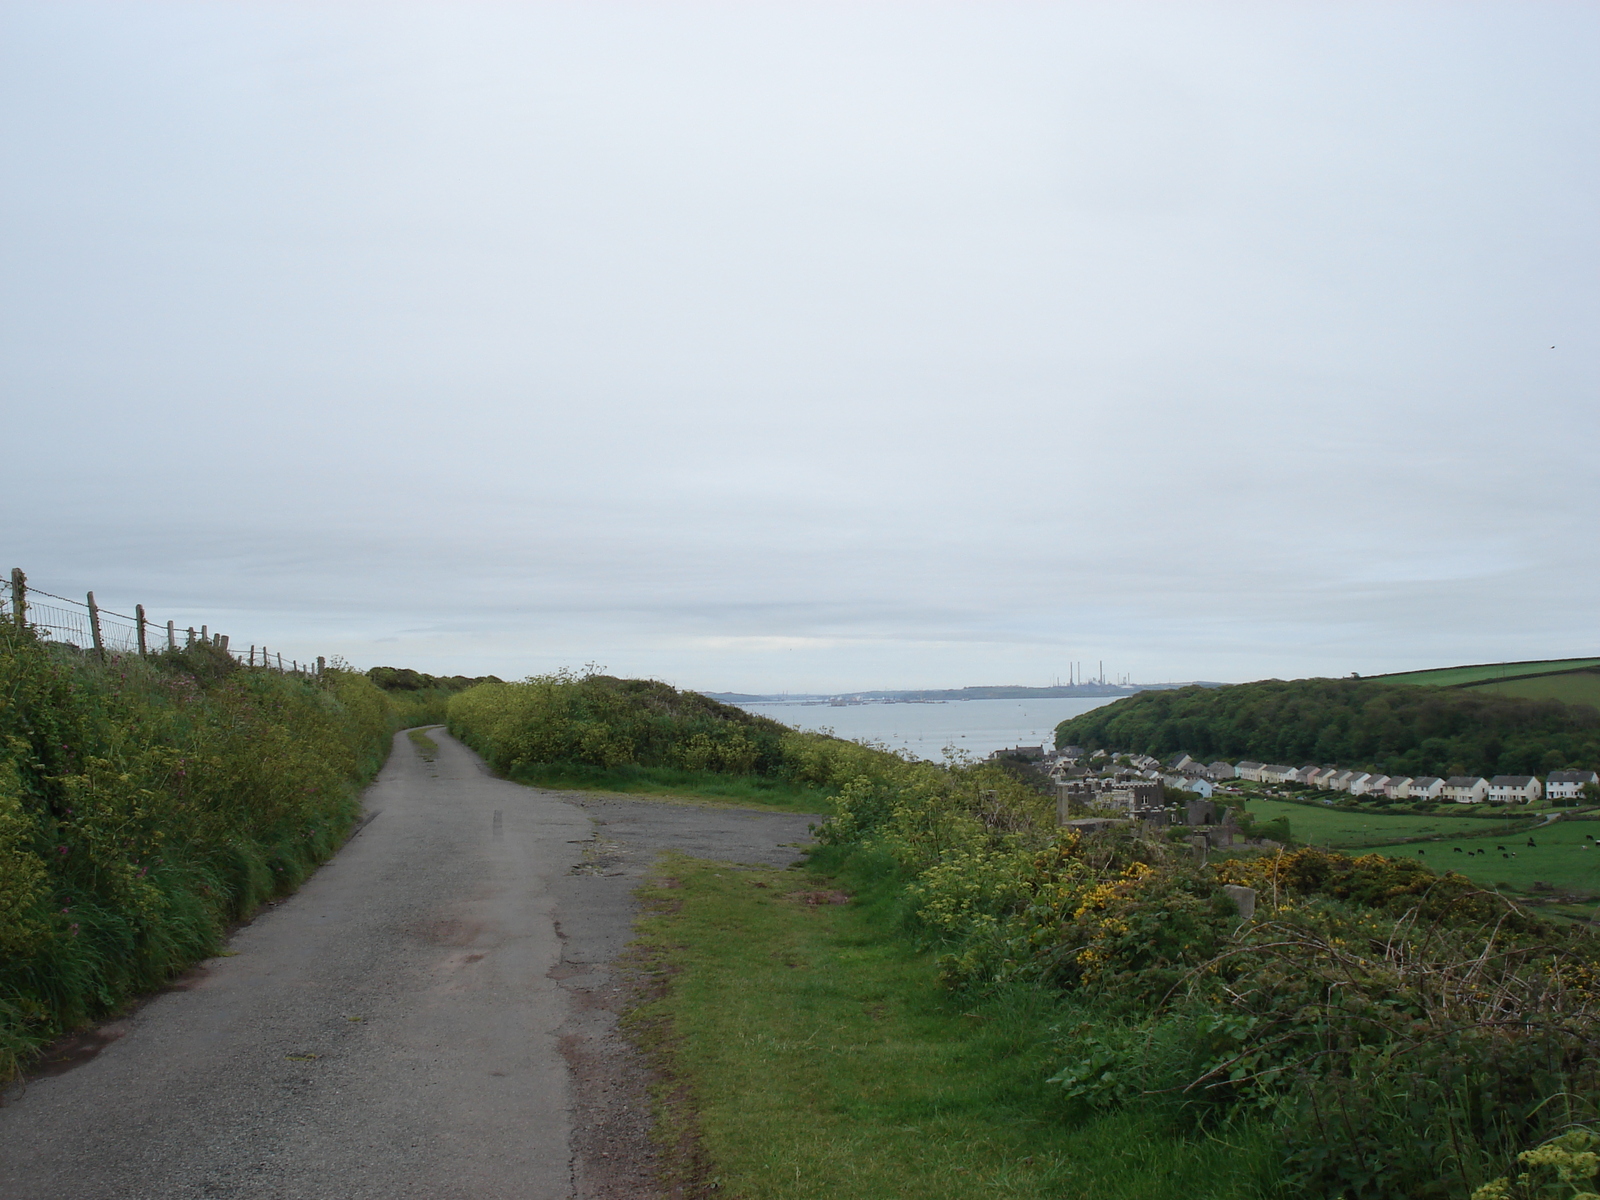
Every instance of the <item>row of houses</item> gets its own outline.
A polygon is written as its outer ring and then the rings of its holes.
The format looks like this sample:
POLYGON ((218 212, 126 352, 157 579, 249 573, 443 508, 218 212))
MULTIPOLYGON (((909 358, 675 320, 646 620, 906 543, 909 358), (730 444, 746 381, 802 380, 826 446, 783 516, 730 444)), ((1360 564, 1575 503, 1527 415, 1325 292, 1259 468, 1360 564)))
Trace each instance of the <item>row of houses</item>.
MULTIPOLYGON (((1211 798, 1217 785, 1236 779, 1345 792, 1353 796, 1381 796, 1395 800, 1441 800, 1462 803, 1529 803, 1540 799, 1567 800, 1579 798, 1586 783, 1600 785, 1600 775, 1593 771, 1559 771, 1549 773, 1543 780, 1531 775, 1412 777, 1312 765, 1301 767, 1248 761, 1203 763, 1183 753, 1164 762, 1147 755, 1112 756, 1128 764, 1107 773, 1119 777, 1136 776, 1211 798)), ((1103 751, 1087 757, 1079 747, 1066 747, 1053 762, 1051 775, 1059 785, 1094 772, 1094 759, 1107 756, 1103 751)))
POLYGON ((1546 797, 1553 799, 1578 799, 1585 784, 1600 784, 1600 775, 1593 771, 1552 771, 1543 782, 1537 777, 1520 775, 1434 777, 1397 776, 1313 765, 1297 768, 1286 765, 1252 762, 1199 764, 1187 755, 1179 755, 1168 764, 1169 772, 1164 778, 1169 785, 1210 794, 1210 790, 1192 786, 1196 781, 1216 782, 1229 770, 1233 779, 1342 791, 1354 796, 1378 795, 1397 800, 1448 800, 1460 803, 1527 803, 1546 797))

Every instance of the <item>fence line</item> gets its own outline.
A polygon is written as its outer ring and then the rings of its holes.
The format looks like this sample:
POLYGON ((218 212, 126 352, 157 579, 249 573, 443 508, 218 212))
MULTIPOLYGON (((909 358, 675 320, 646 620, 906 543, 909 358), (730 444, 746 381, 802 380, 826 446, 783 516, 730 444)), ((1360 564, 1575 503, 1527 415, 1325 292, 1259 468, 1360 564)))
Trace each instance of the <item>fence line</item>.
POLYGON ((95 654, 103 661, 110 655, 137 655, 142 657, 199 645, 210 645, 227 653, 242 665, 296 674, 319 675, 326 667, 326 658, 319 655, 314 664, 284 659, 282 652, 272 653, 266 645, 232 648, 228 635, 212 634, 208 626, 177 628, 174 621, 158 622, 149 619, 142 604, 135 605, 132 616, 99 607, 91 590, 82 601, 46 592, 29 584, 21 568, 12 568, 9 587, 0 601, 0 620, 34 629, 36 634, 56 643, 95 654))

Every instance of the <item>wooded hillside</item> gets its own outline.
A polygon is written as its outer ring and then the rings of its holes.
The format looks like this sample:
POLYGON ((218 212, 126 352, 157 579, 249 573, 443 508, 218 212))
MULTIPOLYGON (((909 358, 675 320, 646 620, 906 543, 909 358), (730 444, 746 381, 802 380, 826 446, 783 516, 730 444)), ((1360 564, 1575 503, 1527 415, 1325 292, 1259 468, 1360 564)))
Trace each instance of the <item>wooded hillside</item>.
POLYGON ((1204 758, 1247 759, 1284 764, 1327 763, 1409 775, 1496 774, 1538 774, 1567 767, 1600 767, 1600 710, 1590 706, 1491 694, 1481 689, 1438 689, 1364 680, 1307 679, 1140 693, 1059 724, 1056 743, 1164 755, 1182 751, 1204 758))

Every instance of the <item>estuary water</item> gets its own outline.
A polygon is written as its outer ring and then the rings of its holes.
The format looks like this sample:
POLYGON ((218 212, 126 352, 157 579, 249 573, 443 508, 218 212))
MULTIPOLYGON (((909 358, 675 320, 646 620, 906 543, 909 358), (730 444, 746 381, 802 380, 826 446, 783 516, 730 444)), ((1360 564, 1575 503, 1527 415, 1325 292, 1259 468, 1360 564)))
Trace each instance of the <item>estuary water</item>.
POLYGON ((844 739, 878 742, 928 760, 941 760, 947 746, 979 759, 993 751, 1017 745, 1054 745, 1054 727, 1060 722, 1112 702, 1119 697, 1039 699, 985 699, 922 703, 871 703, 836 706, 823 703, 793 701, 744 703, 740 708, 801 729, 830 732, 844 739))

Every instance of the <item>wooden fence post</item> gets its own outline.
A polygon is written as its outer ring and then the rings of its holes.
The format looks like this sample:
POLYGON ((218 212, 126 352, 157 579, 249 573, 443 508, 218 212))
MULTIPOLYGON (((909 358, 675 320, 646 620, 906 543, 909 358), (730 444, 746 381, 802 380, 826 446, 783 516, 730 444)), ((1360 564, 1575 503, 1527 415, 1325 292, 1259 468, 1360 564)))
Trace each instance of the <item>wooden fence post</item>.
POLYGON ((21 568, 13 568, 11 572, 12 611, 14 621, 19 629, 24 628, 26 624, 26 577, 21 568))
POLYGON ((187 637, 186 648, 191 648, 195 645, 196 639, 196 632, 194 627, 188 627, 187 632, 187 637))
POLYGON ((136 614, 137 642, 139 656, 142 658, 147 656, 146 616, 143 604, 135 604, 136 614))
POLYGON ((318 656, 317 661, 317 675, 320 676, 324 673, 326 664, 325 656, 318 656))
POLYGON ((166 627, 168 650, 176 650, 175 625, 173 621, 169 620, 166 627))
POLYGON ((283 661, 281 653, 280 651, 276 656, 277 660, 277 668, 281 673, 283 670, 283 661))
POLYGON ((252 667, 255 665, 255 648, 254 644, 251 644, 249 651, 248 665, 252 667))
POLYGON ((201 643, 206 643, 209 641, 208 626, 203 624, 200 631, 199 639, 201 643))
POLYGON ((105 656, 98 607, 95 600, 94 594, 91 590, 87 595, 87 603, 92 641, 96 655, 103 663, 105 656))

